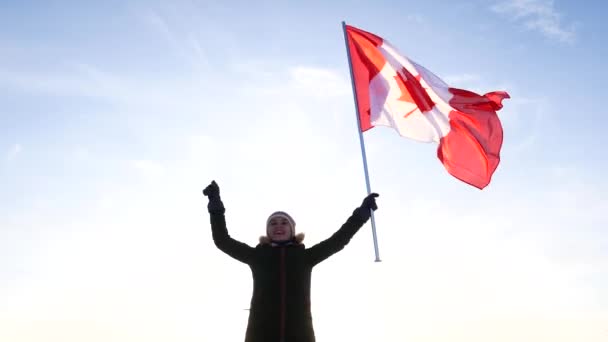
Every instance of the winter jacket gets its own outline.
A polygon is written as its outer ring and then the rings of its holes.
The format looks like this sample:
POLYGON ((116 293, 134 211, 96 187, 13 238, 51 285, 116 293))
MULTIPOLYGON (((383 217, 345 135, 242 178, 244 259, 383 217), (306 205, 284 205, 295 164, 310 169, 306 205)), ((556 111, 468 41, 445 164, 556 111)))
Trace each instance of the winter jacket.
POLYGON ((315 338, 312 320, 310 299, 311 271, 314 266, 345 247, 357 231, 366 223, 370 216, 369 210, 357 208, 340 229, 329 238, 309 248, 295 241, 280 245, 265 243, 258 244, 255 248, 231 238, 227 231, 223 206, 220 201, 216 203, 210 203, 209 210, 214 243, 218 248, 233 258, 249 265, 253 276, 253 291, 245 342, 314 342, 315 338))

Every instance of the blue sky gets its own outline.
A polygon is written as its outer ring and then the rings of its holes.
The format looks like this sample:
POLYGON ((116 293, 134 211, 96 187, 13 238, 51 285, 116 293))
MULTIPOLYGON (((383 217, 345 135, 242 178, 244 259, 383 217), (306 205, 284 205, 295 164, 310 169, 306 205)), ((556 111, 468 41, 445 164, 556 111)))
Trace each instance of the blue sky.
POLYGON ((605 116, 603 107, 606 48, 603 40, 605 3, 529 0, 456 2, 340 1, 325 2, 261 1, 256 3, 227 1, 121 2, 4 1, 0 8, 0 340, 25 342, 46 340, 79 341, 232 341, 243 337, 250 291, 249 271, 214 248, 200 190, 215 178, 221 186, 232 236, 254 245, 268 214, 278 209, 292 213, 309 246, 332 234, 366 195, 341 20, 378 35, 455 87, 481 92, 506 89, 511 96, 499 113, 505 132, 501 163, 489 187, 480 191, 449 177, 435 156, 436 146, 402 139, 391 129, 379 127, 365 133, 372 188, 381 194, 376 218, 382 263, 374 263, 370 228, 367 224, 346 249, 316 269, 313 282, 313 313, 318 340, 382 341, 604 341, 608 335, 608 259, 606 155, 605 116))

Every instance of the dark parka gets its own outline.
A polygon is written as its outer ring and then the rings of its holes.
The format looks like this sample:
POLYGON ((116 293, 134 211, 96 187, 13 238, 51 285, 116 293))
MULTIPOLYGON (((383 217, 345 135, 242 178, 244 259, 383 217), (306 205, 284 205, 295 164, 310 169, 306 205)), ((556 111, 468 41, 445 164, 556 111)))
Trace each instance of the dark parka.
POLYGON ((214 243, 221 250, 233 258, 249 265, 253 276, 253 291, 245 342, 315 342, 311 311, 310 299, 311 271, 314 266, 345 247, 354 235, 366 222, 370 216, 370 210, 361 207, 357 208, 340 229, 329 238, 308 249, 302 244, 294 241, 280 245, 261 243, 254 248, 230 237, 227 230, 223 206, 220 199, 209 202, 210 218, 214 243))

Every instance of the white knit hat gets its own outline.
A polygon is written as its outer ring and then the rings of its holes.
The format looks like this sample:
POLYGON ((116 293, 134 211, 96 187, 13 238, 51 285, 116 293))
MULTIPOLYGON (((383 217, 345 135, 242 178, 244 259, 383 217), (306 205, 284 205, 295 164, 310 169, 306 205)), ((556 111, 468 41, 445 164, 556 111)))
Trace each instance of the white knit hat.
POLYGON ((295 222, 293 218, 288 214, 286 212, 280 211, 276 211, 269 216, 266 223, 266 230, 268 235, 269 225, 271 220, 278 217, 287 219, 290 225, 291 237, 292 238, 296 237, 295 236, 295 222))

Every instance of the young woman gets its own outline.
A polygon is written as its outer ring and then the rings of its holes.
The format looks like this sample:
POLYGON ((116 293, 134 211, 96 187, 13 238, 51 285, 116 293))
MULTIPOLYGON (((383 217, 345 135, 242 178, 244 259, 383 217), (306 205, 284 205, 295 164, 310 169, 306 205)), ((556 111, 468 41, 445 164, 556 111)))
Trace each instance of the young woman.
POLYGON ((260 242, 255 248, 234 239, 228 233, 224 214, 225 209, 220 197, 219 187, 214 180, 202 193, 209 198, 208 208, 214 243, 219 249, 238 261, 248 264, 252 271, 253 279, 253 291, 245 342, 315 342, 311 311, 310 296, 311 272, 313 267, 345 247, 354 235, 369 219, 372 211, 377 209, 375 199, 379 195, 375 193, 368 195, 337 232, 327 239, 307 249, 302 243, 304 235, 295 233, 295 222, 291 216, 284 212, 275 212, 268 217, 266 224, 266 235, 260 238, 260 242))

